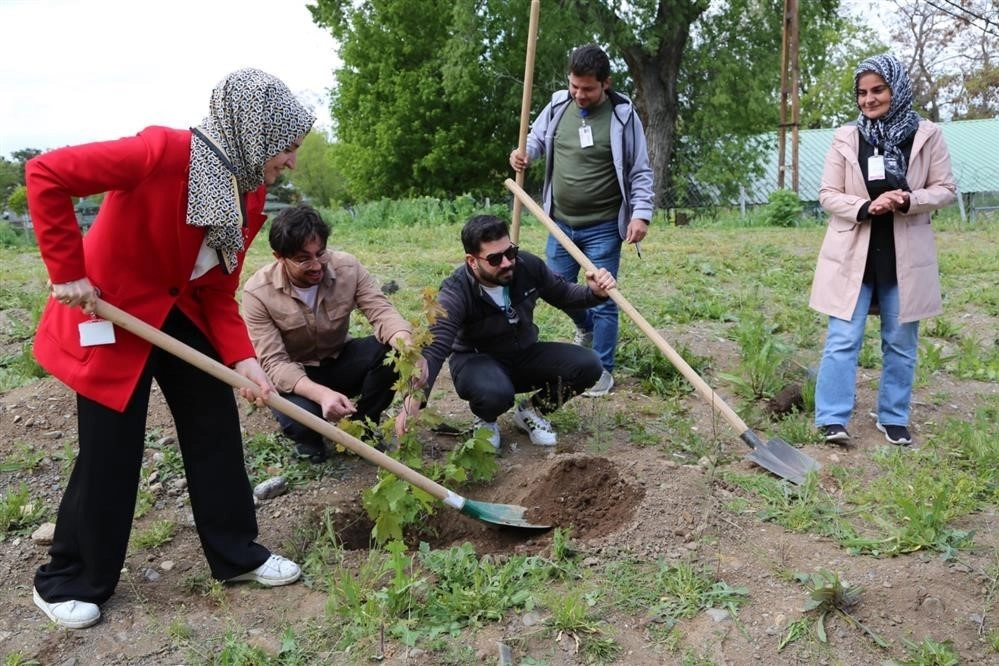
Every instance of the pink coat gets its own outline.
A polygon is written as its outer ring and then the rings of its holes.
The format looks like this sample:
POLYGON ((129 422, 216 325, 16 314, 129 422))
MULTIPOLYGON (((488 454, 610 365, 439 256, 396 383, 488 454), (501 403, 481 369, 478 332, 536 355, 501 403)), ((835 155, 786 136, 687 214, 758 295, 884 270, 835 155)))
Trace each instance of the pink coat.
MULTIPOLYGON (((849 321, 855 309, 865 269, 870 237, 870 221, 856 222, 857 213, 869 197, 858 160, 859 134, 855 125, 847 125, 837 129, 826 158, 819 196, 820 205, 831 215, 816 266, 809 305, 818 312, 849 321)), ((910 322, 941 314, 942 304, 937 257, 930 213, 955 201, 956 189, 948 150, 939 127, 930 121, 922 120, 916 130, 906 178, 911 189, 909 211, 894 213, 894 232, 901 322, 910 322)))

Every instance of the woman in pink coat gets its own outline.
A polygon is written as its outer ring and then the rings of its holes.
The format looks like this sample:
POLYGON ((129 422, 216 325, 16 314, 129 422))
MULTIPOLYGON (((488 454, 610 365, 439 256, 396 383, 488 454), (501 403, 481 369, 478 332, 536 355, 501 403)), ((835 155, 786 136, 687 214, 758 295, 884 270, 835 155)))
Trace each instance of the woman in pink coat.
POLYGON ((845 443, 850 437, 846 428, 854 408, 857 364, 868 313, 873 303, 880 311, 883 363, 877 403, 877 426, 891 444, 910 445, 910 403, 918 346, 918 321, 942 312, 938 267, 930 213, 953 202, 956 190, 948 150, 939 127, 912 111, 913 94, 909 77, 900 61, 889 53, 865 59, 855 70, 855 94, 860 113, 857 122, 838 128, 826 160, 819 196, 821 205, 832 216, 819 254, 809 306, 829 316, 827 338, 817 378, 815 423, 827 441, 845 443))
POLYGON ((266 189, 283 169, 295 167, 295 152, 315 120, 281 81, 257 69, 241 69, 227 76, 212 92, 209 113, 200 126, 186 131, 152 126, 132 137, 65 148, 40 155, 26 164, 28 201, 41 252, 50 278, 52 294, 41 319, 33 347, 40 364, 77 393, 79 452, 59 509, 49 562, 38 569, 34 582, 34 602, 53 622, 68 628, 85 628, 100 620, 99 606, 113 594, 125 559, 142 461, 147 409, 152 381, 156 380, 173 414, 197 530, 212 574, 220 580, 252 580, 268 585, 285 585, 300 577, 299 566, 256 543, 257 527, 251 488, 245 471, 238 413, 232 388, 131 334, 91 318, 98 296, 231 367, 267 391, 274 390, 257 362, 235 298, 244 252, 266 219, 262 212, 266 189), (107 192, 93 226, 83 238, 73 211, 73 198, 107 192))

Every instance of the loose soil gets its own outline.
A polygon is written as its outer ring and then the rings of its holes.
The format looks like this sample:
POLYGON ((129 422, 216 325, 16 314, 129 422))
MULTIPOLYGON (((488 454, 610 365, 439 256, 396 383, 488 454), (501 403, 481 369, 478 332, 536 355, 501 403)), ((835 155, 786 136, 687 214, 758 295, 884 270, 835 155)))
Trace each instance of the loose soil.
MULTIPOLYGON (((965 664, 996 663, 997 656, 985 639, 995 628, 994 600, 999 542, 994 510, 964 518, 956 528, 974 531, 976 547, 947 560, 935 553, 917 552, 894 558, 853 556, 832 540, 788 531, 738 507, 745 491, 724 482, 711 461, 677 458, 655 445, 635 445, 612 416, 621 412, 639 420, 654 415, 660 403, 642 395, 636 383, 623 374, 614 392, 606 398, 574 400, 582 426, 562 434, 554 451, 533 446, 507 415, 500 420, 504 444, 495 481, 464 491, 477 500, 523 505, 532 519, 571 529, 572 545, 586 567, 617 558, 693 562, 730 586, 748 591, 748 603, 734 616, 706 612, 678 624, 683 640, 674 652, 654 640, 651 632, 660 618, 638 614, 602 617, 622 650, 615 664, 681 664, 686 650, 716 664, 875 664, 906 657, 905 641, 950 640, 965 664), (890 644, 880 649, 855 626, 830 616, 827 644, 807 636, 778 652, 778 642, 790 623, 802 617, 808 593, 788 572, 829 570, 866 589, 854 616, 890 644)), ((46 548, 25 537, 8 537, 0 543, 0 654, 20 654, 44 664, 184 664, 196 659, 169 635, 180 622, 197 641, 231 632, 240 639, 276 654, 284 628, 323 615, 326 596, 305 582, 282 588, 264 589, 251 585, 226 585, 224 605, 191 589, 190 579, 208 574, 181 488, 161 488, 155 507, 136 522, 136 530, 165 519, 180 525, 174 540, 158 548, 130 553, 123 578, 97 626, 83 631, 58 630, 32 605, 32 571, 47 560, 46 548)), ((23 485, 54 515, 66 474, 63 451, 75 447, 74 395, 56 381, 47 378, 0 396, 0 459, 8 460, 27 447, 45 452, 43 463, 29 471, 0 471, 0 491, 7 493, 23 485)), ((366 559, 371 525, 360 503, 361 491, 373 483, 376 470, 354 456, 338 455, 330 462, 331 474, 259 505, 260 541, 279 552, 330 508, 341 539, 358 564, 366 559)), ((478 522, 443 506, 421 536, 437 549, 470 541, 479 553, 551 554, 552 532, 504 529, 478 522)), ((527 657, 552 665, 584 663, 570 635, 551 635, 527 627, 529 618, 510 612, 504 620, 464 634, 477 651, 476 662, 498 663, 497 640, 514 645, 514 664, 527 657)), ((943 375, 915 394, 914 435, 925 440, 928 425, 950 417, 968 418, 997 385, 957 381, 943 375)), ((827 472, 832 464, 846 467, 855 478, 871 479, 878 473, 870 455, 886 443, 869 418, 857 416, 850 429, 855 436, 850 446, 808 445, 802 450, 823 464, 822 485, 833 492, 839 485, 827 472)), ((743 458, 746 450, 735 433, 693 394, 685 404, 703 434, 717 437, 719 464, 750 474, 768 474, 743 458)), ((458 424, 471 418, 444 376, 432 404, 440 414, 458 424)), ((382 659, 389 664, 434 664, 433 655, 387 642, 382 659)), ((173 434, 171 416, 157 392, 150 407, 149 432, 173 434)), ((877 373, 861 370, 857 413, 865 416, 874 403, 877 373)), ((275 426, 265 409, 242 415, 245 433, 273 432, 275 426)), ((701 355, 732 354, 714 335, 686 343, 701 355)), ((455 440, 424 431, 427 455, 438 455, 455 440)))

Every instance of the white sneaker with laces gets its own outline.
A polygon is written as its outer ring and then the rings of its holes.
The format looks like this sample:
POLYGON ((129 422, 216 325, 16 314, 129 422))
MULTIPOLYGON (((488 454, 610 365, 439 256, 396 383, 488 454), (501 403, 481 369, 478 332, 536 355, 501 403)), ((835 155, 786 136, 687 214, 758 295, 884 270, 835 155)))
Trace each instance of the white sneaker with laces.
POLYGON ((296 563, 279 555, 271 554, 269 558, 261 565, 249 572, 230 578, 227 582, 253 581, 266 586, 280 586, 289 584, 298 580, 301 575, 301 569, 296 563))
POLYGON ((552 425, 549 421, 536 412, 528 403, 522 401, 517 407, 514 413, 514 420, 517 427, 521 430, 529 434, 532 443, 539 446, 555 446, 557 442, 557 437, 552 425))
POLYGON ((43 611, 50 620, 60 626, 70 629, 80 629, 90 627, 98 622, 101 615, 99 607, 92 603, 72 600, 52 603, 46 602, 33 587, 33 599, 36 606, 43 611))
POLYGON ((603 370, 599 379, 592 387, 583 392, 583 395, 589 397, 601 397, 606 395, 610 392, 614 385, 614 379, 610 372, 603 370))
POLYGON ((490 443, 495 449, 499 450, 501 445, 500 429, 496 421, 488 422, 478 417, 475 417, 472 428, 473 428, 473 432, 480 429, 484 429, 488 431, 488 438, 490 443))
POLYGON ((573 343, 579 346, 590 348, 592 348, 593 342, 593 332, 577 328, 574 336, 573 343))

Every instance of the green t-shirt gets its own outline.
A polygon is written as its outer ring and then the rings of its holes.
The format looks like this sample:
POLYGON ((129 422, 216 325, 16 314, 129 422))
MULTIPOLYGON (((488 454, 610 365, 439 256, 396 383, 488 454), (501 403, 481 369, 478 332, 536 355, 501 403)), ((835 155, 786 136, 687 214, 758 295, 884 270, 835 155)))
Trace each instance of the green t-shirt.
POLYGON ((559 122, 554 138, 553 189, 554 216, 570 226, 585 226, 599 221, 617 219, 622 201, 622 196, 614 168, 610 140, 610 129, 613 110, 608 98, 591 110, 584 116, 573 101, 559 122), (590 128, 592 145, 583 148, 580 130, 584 125, 590 128))

